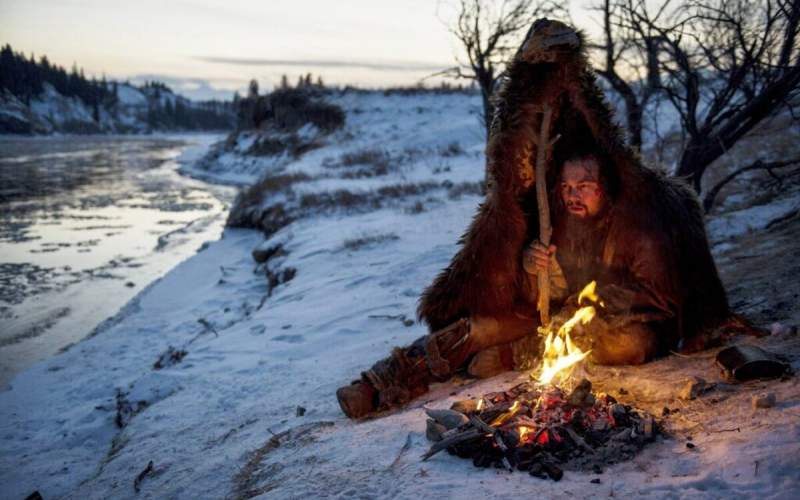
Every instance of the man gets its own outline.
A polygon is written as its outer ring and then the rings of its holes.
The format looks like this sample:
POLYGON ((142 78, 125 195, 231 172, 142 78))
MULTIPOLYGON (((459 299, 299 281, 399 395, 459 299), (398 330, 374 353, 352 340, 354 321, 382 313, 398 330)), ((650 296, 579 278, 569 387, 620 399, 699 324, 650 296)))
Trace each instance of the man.
POLYGON ((460 367, 477 376, 490 376, 505 368, 522 367, 538 352, 537 270, 549 265, 555 326, 568 318, 577 307, 576 294, 593 279, 604 305, 578 342, 591 347, 593 362, 612 364, 643 363, 670 350, 703 348, 712 333, 732 316, 707 243, 702 211, 692 190, 682 182, 643 165, 637 153, 626 146, 621 131, 614 122, 582 49, 582 35, 561 22, 538 20, 510 65, 495 100, 495 113, 486 152, 488 192, 451 262, 422 294, 417 316, 427 324, 432 332, 367 369, 357 381, 336 391, 344 414, 355 418, 403 404, 426 391, 432 382, 447 380, 460 367), (539 240, 538 212, 531 166, 541 144, 545 150, 554 245, 546 249, 534 242, 539 240), (552 123, 546 134, 559 140, 540 144, 544 123, 552 123), (552 122, 545 121, 546 110, 552 111, 552 122))
POLYGON ((591 280, 598 281, 599 295, 607 305, 600 316, 589 324, 587 331, 592 334, 578 340, 586 350, 592 348, 592 361, 603 364, 640 364, 674 346, 671 325, 655 326, 675 317, 675 290, 669 276, 670 257, 658 250, 658 234, 642 233, 615 266, 602 263, 613 203, 608 183, 602 175, 598 157, 586 153, 564 161, 554 207, 554 244, 546 248, 536 240, 523 252, 522 263, 529 292, 526 311, 490 316, 473 316, 431 335, 423 337, 405 349, 396 349, 392 356, 379 362, 356 383, 340 388, 337 394, 343 410, 348 416, 359 417, 391 405, 390 400, 408 400, 425 391, 430 382, 446 378, 457 368, 466 368, 471 375, 483 378, 514 368, 524 367, 535 357, 539 342, 536 336, 538 321, 535 308, 536 275, 542 268, 549 267, 552 305, 561 309, 553 321, 560 324, 570 317, 577 307, 576 295, 591 280))

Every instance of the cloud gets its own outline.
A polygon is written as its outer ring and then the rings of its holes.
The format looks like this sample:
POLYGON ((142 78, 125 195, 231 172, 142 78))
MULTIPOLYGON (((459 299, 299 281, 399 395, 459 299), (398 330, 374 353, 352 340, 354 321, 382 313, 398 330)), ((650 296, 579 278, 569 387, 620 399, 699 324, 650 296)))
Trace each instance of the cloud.
POLYGON ((366 69, 380 71, 438 71, 450 66, 449 64, 441 64, 406 61, 363 61, 341 60, 299 60, 277 59, 243 58, 210 56, 196 56, 194 59, 210 63, 249 66, 299 67, 335 68, 366 69))

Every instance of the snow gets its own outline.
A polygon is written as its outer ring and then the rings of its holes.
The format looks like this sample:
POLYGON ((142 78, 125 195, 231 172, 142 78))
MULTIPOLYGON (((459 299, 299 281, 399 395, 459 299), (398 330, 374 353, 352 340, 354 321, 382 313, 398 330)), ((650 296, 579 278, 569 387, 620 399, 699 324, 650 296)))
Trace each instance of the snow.
POLYGON ((147 99, 143 92, 137 88, 124 83, 117 86, 117 95, 120 103, 126 106, 141 107, 147 107, 147 99))
POLYGON ((753 206, 726 213, 710 220, 707 225, 709 236, 713 241, 725 241, 767 227, 771 222, 781 219, 800 210, 800 197, 795 195, 766 204, 753 206))
MULTIPOLYGON (((134 498, 134 480, 152 459, 156 472, 142 479, 140 498, 415 498, 624 497, 647 498, 796 498, 800 491, 796 466, 800 451, 800 388, 797 379, 723 386, 706 398, 685 402, 674 399, 683 379, 695 374, 717 381, 718 374, 710 359, 671 357, 641 367, 589 368, 594 386, 659 415, 664 405, 681 411, 665 421, 673 437, 657 441, 632 461, 610 466, 600 475, 568 471, 561 482, 542 481, 524 474, 474 468, 471 463, 443 453, 424 463, 418 458, 426 450, 424 405, 446 409, 453 401, 511 386, 526 375, 511 372, 485 381, 441 384, 405 409, 368 422, 350 422, 338 408, 334 392, 396 346, 406 344, 426 332, 422 325, 403 322, 413 316, 420 292, 449 261, 481 198, 474 194, 446 197, 441 188, 371 210, 309 213, 265 239, 258 231, 233 229, 144 290, 90 338, 20 374, 0 397, 0 498, 23 498, 37 489, 46 498, 134 498), (780 401, 776 408, 755 411, 749 406, 752 393, 773 390, 780 401), (250 250, 280 243, 288 253, 257 266, 250 250), (121 430, 115 424, 117 396, 140 409, 121 430), (183 361, 155 371, 153 364, 170 347, 188 351, 183 361), (265 273, 296 268, 296 277, 270 291, 265 273), (408 210, 410 203, 420 201, 423 210, 408 210), (684 446, 689 435, 697 448, 684 446)), ((372 94, 346 94, 338 98, 347 111, 347 128, 326 138, 324 146, 297 159, 221 154, 212 168, 202 161, 188 171, 223 182, 252 183, 264 174, 304 172, 311 178, 292 187, 300 192, 322 192, 343 187, 368 192, 378 186, 411 182, 479 182, 483 176, 483 132, 477 116, 478 96, 387 96, 372 94), (345 152, 385 149, 393 160, 388 175, 345 180, 323 162, 338 162, 345 152), (441 150, 456 141, 464 151, 448 157, 441 150)), ((798 337, 785 333, 762 342, 797 354, 798 337)), ((741 218, 764 216, 755 212, 741 218)))

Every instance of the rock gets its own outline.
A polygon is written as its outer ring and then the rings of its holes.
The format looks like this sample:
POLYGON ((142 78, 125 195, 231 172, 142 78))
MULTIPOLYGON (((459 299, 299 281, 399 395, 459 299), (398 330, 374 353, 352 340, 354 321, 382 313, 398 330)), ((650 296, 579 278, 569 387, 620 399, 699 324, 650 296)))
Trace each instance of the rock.
POLYGON ((585 407, 592 406, 595 401, 595 397, 591 392, 592 386, 591 382, 586 379, 582 379, 572 392, 570 394, 567 399, 568 403, 573 406, 580 406, 585 407))
POLYGON ((442 436, 447 430, 444 426, 438 423, 432 419, 427 419, 426 426, 426 436, 428 440, 435 442, 442 441, 442 436))
POLYGON ((771 392, 762 393, 752 396, 752 405, 754 409, 765 408, 770 408, 775 406, 776 402, 776 397, 775 393, 771 392))
POLYGON ((451 406, 451 410, 459 412, 463 414, 469 414, 473 413, 477 411, 478 405, 480 400, 470 399, 466 400, 457 401, 451 406))
POLYGON ((276 256, 287 255, 282 244, 273 244, 269 245, 265 242, 263 242, 258 246, 252 250, 251 254, 255 262, 259 263, 263 263, 276 256))
POLYGON ((621 420, 627 417, 627 411, 624 406, 625 405, 619 404, 613 404, 610 410, 611 416, 616 420, 621 420))
POLYGON ((469 418, 462 413, 452 410, 445 410, 425 409, 427 415, 443 426, 448 430, 456 428, 469 422, 469 418))
POLYGON ((695 376, 687 380, 685 384, 678 394, 678 398, 686 400, 692 400, 701 394, 711 389, 713 385, 708 383, 700 377, 695 376))

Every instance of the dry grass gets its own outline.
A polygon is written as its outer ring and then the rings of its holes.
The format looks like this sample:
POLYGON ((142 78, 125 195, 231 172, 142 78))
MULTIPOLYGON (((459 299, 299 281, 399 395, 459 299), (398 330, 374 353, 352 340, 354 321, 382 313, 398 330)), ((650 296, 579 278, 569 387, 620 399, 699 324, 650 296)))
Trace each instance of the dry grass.
POLYGON ((388 152, 382 149, 372 148, 346 153, 337 160, 326 158, 323 162, 323 167, 334 169, 343 169, 342 178, 352 179, 376 177, 386 175, 392 170, 392 166, 396 163, 388 152))
POLYGON ((363 235, 357 238, 348 239, 343 242, 343 249, 350 251, 356 251, 366 247, 389 241, 394 241, 400 239, 395 233, 379 233, 381 234, 363 235))
POLYGON ((447 145, 439 148, 439 155, 446 157, 452 157, 461 155, 465 153, 465 151, 459 142, 453 141, 447 145))

